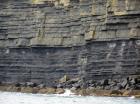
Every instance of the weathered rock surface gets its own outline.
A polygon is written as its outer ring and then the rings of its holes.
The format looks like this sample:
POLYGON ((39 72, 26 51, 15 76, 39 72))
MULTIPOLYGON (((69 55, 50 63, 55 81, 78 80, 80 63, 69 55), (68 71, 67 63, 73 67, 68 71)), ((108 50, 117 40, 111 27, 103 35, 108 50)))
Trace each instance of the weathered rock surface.
MULTIPOLYGON (((109 82, 108 79, 117 79, 126 78, 130 76, 135 76, 140 75, 140 6, 140 0, 2 0, 0 3, 0 82, 7 83, 27 82, 38 83, 38 84, 42 83, 49 86, 57 87, 58 80, 65 75, 71 78, 77 78, 79 77, 84 85, 80 82, 67 87, 80 86, 86 87, 87 80, 102 80, 102 84, 106 89, 110 89, 107 86, 109 82)), ((112 87, 117 86, 116 90, 121 87, 129 89, 131 85, 137 85, 136 88, 139 89, 140 85, 137 84, 140 80, 134 80, 133 78, 129 84, 125 80, 121 83, 112 83, 112 87)), ((90 86, 96 86, 89 82, 90 86)))

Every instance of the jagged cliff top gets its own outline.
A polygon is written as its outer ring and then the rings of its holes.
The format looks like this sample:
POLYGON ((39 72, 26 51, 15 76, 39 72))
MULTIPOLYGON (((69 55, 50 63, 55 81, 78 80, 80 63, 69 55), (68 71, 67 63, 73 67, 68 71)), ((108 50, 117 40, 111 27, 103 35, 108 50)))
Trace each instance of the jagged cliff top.
POLYGON ((83 45, 88 42, 95 41, 104 41, 126 39, 134 38, 139 39, 140 27, 140 0, 19 0, 2 0, 0 4, 0 47, 4 47, 35 46, 41 45, 54 47, 55 46, 72 46, 83 45))

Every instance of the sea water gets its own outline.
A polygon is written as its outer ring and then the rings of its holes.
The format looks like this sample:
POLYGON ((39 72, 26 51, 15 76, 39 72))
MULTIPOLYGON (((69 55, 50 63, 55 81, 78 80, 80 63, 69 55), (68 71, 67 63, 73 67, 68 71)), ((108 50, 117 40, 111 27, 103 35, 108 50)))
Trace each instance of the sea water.
POLYGON ((140 99, 139 99, 132 97, 103 97, 87 96, 79 96, 73 95, 69 90, 65 90, 67 91, 63 94, 56 94, 52 95, 54 94, 49 95, 45 94, 33 94, 21 93, 5 92, 0 92, 0 104, 140 104, 140 99))

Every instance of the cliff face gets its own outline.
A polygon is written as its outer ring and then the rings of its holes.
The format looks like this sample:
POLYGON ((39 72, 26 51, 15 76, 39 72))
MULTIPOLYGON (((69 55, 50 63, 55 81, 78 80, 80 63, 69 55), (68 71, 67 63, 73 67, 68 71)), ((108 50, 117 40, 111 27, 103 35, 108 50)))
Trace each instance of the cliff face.
POLYGON ((37 82, 41 82, 51 84, 57 79, 65 75, 72 77, 79 77, 87 79, 119 78, 128 76, 133 75, 140 75, 140 39, 139 41, 140 33, 140 0, 19 0, 3 0, 0 4, 0 81, 7 82, 26 82, 30 81, 37 82))

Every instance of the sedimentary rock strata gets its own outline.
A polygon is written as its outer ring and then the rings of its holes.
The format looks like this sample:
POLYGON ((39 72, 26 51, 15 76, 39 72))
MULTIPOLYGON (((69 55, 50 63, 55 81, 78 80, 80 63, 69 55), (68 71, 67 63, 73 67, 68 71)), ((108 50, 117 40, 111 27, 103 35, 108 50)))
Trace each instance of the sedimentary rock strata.
POLYGON ((14 83, 19 82, 29 82, 44 83, 48 85, 52 85, 56 83, 58 79, 65 75, 71 77, 80 78, 84 81, 94 79, 112 79, 125 77, 132 76, 136 76, 140 75, 140 39, 139 41, 140 33, 140 0, 19 0, 2 0, 0 3, 0 82, 10 82, 14 83))

